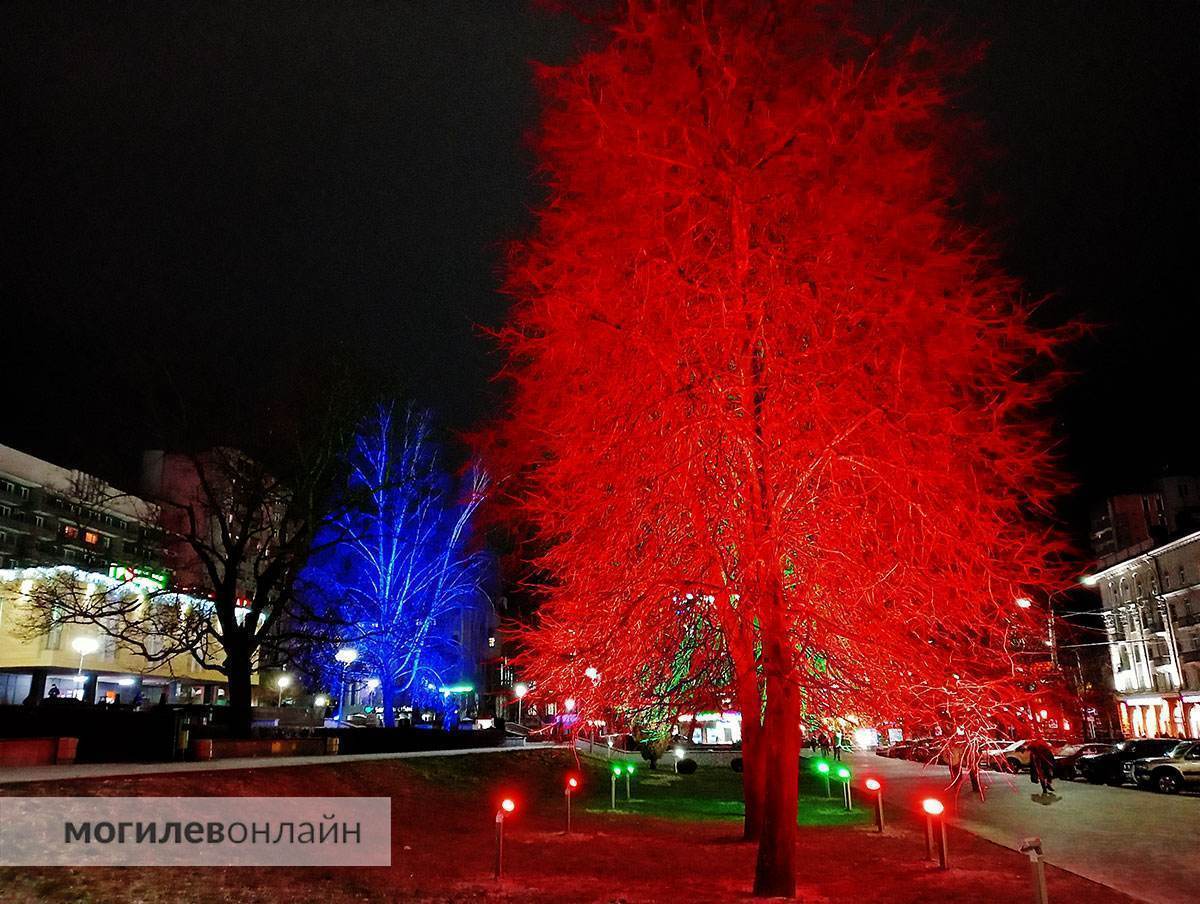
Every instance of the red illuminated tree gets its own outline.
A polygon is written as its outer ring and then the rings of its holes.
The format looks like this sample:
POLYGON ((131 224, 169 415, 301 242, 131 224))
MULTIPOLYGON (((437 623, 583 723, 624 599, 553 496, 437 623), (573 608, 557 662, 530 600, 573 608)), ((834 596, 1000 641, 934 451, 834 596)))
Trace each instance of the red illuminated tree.
POLYGON ((1013 606, 1017 596, 1041 598, 1056 585, 1060 544, 1038 522, 1058 489, 1037 407, 1045 400, 1057 339, 1032 329, 1013 281, 1000 272, 981 237, 952 216, 954 130, 940 82, 946 66, 924 40, 868 40, 820 3, 631 3, 604 47, 563 68, 540 71, 546 108, 535 140, 550 190, 533 235, 515 249, 507 278, 515 309, 503 337, 514 387, 512 410, 497 435, 500 483, 534 526, 546 600, 526 637, 525 673, 544 695, 574 696, 581 714, 666 703, 683 709, 735 699, 743 715, 747 838, 759 839, 755 893, 794 895, 799 725, 802 713, 904 718, 976 737, 1011 715, 1027 693, 1036 613, 1013 606))

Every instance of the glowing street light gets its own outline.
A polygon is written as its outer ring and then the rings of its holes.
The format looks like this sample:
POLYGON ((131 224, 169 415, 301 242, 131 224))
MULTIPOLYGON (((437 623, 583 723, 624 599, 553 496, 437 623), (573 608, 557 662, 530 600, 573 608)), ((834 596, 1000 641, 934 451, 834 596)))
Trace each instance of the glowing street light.
POLYGON ((576 704, 575 698, 567 698, 564 702, 564 708, 567 713, 570 713, 574 711, 576 704))
POLYGON ((1022 609, 1029 609, 1032 605, 1032 600, 1027 597, 1020 597, 1015 600, 1016 606, 1022 609))
POLYGON ((938 860, 940 869, 947 869, 947 850, 944 814, 944 806, 941 801, 934 798, 927 798, 922 801, 922 808, 926 815, 926 859, 933 860, 934 828, 935 819, 938 826, 938 860))
POLYGON ((82 675, 82 667, 85 656, 94 653, 99 649, 100 641, 94 637, 86 636, 75 637, 72 643, 72 647, 80 656, 80 660, 78 672, 82 675))
POLYGON ((875 799, 876 823, 877 831, 881 833, 884 831, 884 818, 882 796, 882 785, 876 778, 869 778, 865 781, 865 785, 868 790, 875 792, 875 799))
POLYGON ((346 722, 347 694, 347 684, 346 675, 348 667, 358 659, 358 651, 352 647, 346 646, 338 649, 335 653, 334 659, 343 666, 343 672, 339 698, 338 717, 342 722, 346 722))
POLYGON ((292 679, 288 674, 283 674, 278 677, 276 681, 278 692, 277 703, 277 707, 281 706, 282 696, 283 691, 292 683, 292 679))
POLYGON ((841 766, 836 771, 837 778, 842 781, 843 787, 843 796, 845 809, 848 811, 852 810, 851 792, 850 785, 851 772, 847 767, 841 766))
POLYGON ((593 682, 597 682, 600 676, 598 670, 594 666, 590 666, 585 669, 585 676, 593 682))
POLYGON ((678 764, 685 757, 685 753, 684 749, 680 747, 676 747, 673 752, 675 757, 674 764, 674 770, 675 774, 678 774, 678 764))
POLYGON ((515 802, 509 798, 504 798, 501 803, 495 817, 496 831, 495 837, 496 841, 495 848, 495 879, 500 881, 502 874, 503 852, 503 828, 505 815, 514 812, 516 807, 515 802))
POLYGON ((630 786, 630 779, 635 770, 633 764, 630 763, 625 765, 626 785, 626 797, 627 801, 631 801, 630 786))
POLYGON ((616 806, 616 789, 617 779, 622 773, 622 765, 613 765, 611 777, 610 798, 610 808, 615 810, 616 806))
POLYGON ((517 723, 522 725, 522 703, 523 699, 527 694, 529 690, 528 685, 523 682, 518 682, 513 687, 513 692, 517 699, 518 707, 518 714, 517 723))
POLYGON ((323 694, 319 694, 314 699, 314 706, 318 708, 325 708, 328 704, 328 700, 327 696, 323 694))
POLYGON ((577 788, 579 783, 576 777, 570 776, 567 781, 565 789, 566 809, 566 833, 571 834, 571 795, 573 790, 577 788))
POLYGON ((830 779, 830 768, 828 763, 824 761, 819 761, 816 767, 817 771, 824 779, 826 794, 826 798, 831 798, 830 779))

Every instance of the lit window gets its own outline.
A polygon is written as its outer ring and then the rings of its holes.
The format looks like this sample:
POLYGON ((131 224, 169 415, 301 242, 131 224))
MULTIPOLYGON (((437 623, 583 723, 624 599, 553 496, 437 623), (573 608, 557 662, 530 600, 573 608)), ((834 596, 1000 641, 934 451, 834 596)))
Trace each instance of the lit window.
POLYGON ((98 533, 94 531, 89 530, 84 532, 84 542, 90 545, 94 545, 98 544, 100 538, 98 533))
POLYGON ((78 530, 76 527, 69 525, 63 525, 63 537, 69 540, 76 539, 78 536, 78 530))

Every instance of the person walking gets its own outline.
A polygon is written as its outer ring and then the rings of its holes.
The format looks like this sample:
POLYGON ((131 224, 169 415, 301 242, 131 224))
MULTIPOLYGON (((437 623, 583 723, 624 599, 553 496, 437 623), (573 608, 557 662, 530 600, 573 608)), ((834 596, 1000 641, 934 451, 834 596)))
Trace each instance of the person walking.
POLYGON ((1030 781, 1041 785, 1042 795, 1053 794, 1054 762, 1054 755, 1048 743, 1040 738, 1030 742, 1027 748, 1030 754, 1030 781))
POLYGON ((830 752, 831 743, 828 735, 823 730, 820 735, 818 743, 821 750, 822 757, 828 759, 830 752))

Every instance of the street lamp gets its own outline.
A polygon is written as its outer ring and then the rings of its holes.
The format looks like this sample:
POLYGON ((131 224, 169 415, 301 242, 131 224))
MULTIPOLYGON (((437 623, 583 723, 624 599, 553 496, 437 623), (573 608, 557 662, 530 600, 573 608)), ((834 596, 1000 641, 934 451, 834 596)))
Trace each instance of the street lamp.
POLYGON ((347 693, 347 686, 346 675, 348 667, 358 659, 358 653, 355 648, 346 646, 338 649, 335 654, 335 660, 343 665, 343 672, 340 692, 338 716, 341 721, 346 722, 347 693))
POLYGON ((88 636, 82 636, 74 639, 72 643, 73 649, 80 654, 79 674, 81 674, 84 657, 93 653, 99 648, 100 643, 96 638, 88 636))
MULTIPOLYGON (((75 638, 72 643, 73 649, 80 654, 77 683, 82 684, 84 680, 82 673, 82 667, 85 656, 93 653, 99 649, 100 643, 96 638, 88 636, 81 636, 75 638)), ((86 700, 86 695, 81 691, 81 698, 86 700)))
POLYGON ((496 813, 495 821, 496 827, 495 868, 495 879, 499 880, 502 876, 503 838, 503 828, 505 815, 515 811, 515 802, 511 799, 505 797, 496 813))
POLYGON ((875 792, 876 826, 878 832, 882 833, 884 830, 884 819, 882 795, 882 785, 876 778, 868 778, 865 783, 866 788, 871 791, 875 792))
POLYGON ((328 702, 328 698, 323 694, 318 694, 314 699, 314 706, 318 708, 323 708, 327 706, 328 702))
POLYGON ((567 713, 570 713, 574 711, 576 704, 575 698, 567 698, 564 702, 564 708, 567 713))
POLYGON ((522 725, 522 703, 524 696, 526 696, 529 690, 528 685, 523 682, 518 682, 513 687, 513 691, 517 699, 518 705, 518 714, 517 723, 522 725))
POLYGON ((291 684, 292 680, 290 676, 286 674, 283 674, 278 677, 276 682, 278 690, 277 704, 277 708, 281 706, 283 691, 291 684))
POLYGON ((566 833, 571 834, 571 797, 572 791, 578 787, 578 779, 573 776, 568 778, 565 790, 566 804, 566 833))
POLYGON ((940 869, 947 869, 947 856, 946 833, 944 814, 944 805, 937 798, 928 798, 922 801, 922 808, 926 815, 926 855, 927 859, 933 860, 934 830, 934 821, 938 823, 938 860, 940 869))

